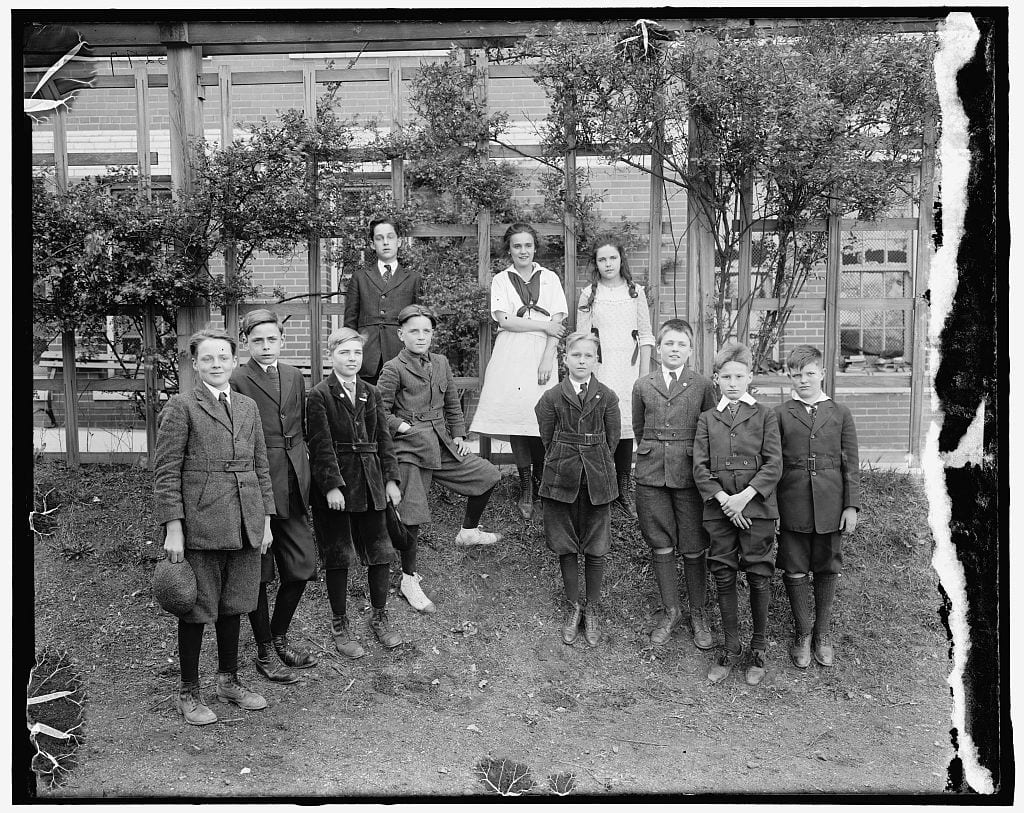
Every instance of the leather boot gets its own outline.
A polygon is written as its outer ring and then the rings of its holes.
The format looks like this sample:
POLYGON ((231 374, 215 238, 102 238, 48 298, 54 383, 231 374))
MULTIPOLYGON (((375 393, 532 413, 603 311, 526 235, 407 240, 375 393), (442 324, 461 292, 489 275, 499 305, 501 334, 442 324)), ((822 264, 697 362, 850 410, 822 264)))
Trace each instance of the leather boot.
POLYGON ((253 661, 257 672, 269 681, 285 684, 292 684, 298 682, 299 678, 294 672, 272 655, 270 643, 257 643, 257 654, 253 661))
POLYGON ((613 504, 620 510, 632 519, 637 517, 630 495, 630 475, 626 473, 624 474, 619 474, 617 479, 619 491, 619 496, 615 499, 613 504))
POLYGON ((574 602, 571 607, 562 628, 562 639, 565 644, 570 645, 574 643, 578 635, 583 611, 582 605, 578 602, 574 602))
POLYGON ((373 609, 370 621, 370 626, 375 635, 382 646, 387 649, 398 647, 402 642, 401 636, 398 632, 391 629, 386 608, 373 609))
POLYGON ((664 645, 670 638, 673 630, 680 624, 683 619, 683 615, 679 606, 667 606, 665 610, 664 614, 658 624, 650 634, 650 640, 653 645, 664 645))
POLYGON ((289 667, 301 669, 317 666, 317 661, 307 650, 293 647, 289 644, 286 634, 273 636, 272 644, 280 660, 289 667))
POLYGON ((178 711, 182 714, 186 722, 193 725, 205 725, 217 722, 219 717, 204 703, 198 683, 181 683, 177 703, 178 711))
POLYGON ((533 513, 533 487, 531 475, 531 467, 527 466, 518 468, 520 483, 520 493, 517 502, 517 509, 524 520, 531 520, 533 513))
POLYGON ((702 609, 691 613, 691 622, 693 630, 693 637, 694 645, 699 649, 706 650, 714 648, 714 640, 709 627, 706 616, 702 609))
POLYGON ((336 650, 341 654, 349 658, 356 659, 362 657, 366 652, 351 633, 351 628, 347 616, 332 616, 332 635, 336 650))
POLYGON ((584 613, 584 636, 589 646, 594 647, 598 646, 601 639, 601 635, 599 625, 599 614, 597 605, 588 603, 585 608, 584 613))

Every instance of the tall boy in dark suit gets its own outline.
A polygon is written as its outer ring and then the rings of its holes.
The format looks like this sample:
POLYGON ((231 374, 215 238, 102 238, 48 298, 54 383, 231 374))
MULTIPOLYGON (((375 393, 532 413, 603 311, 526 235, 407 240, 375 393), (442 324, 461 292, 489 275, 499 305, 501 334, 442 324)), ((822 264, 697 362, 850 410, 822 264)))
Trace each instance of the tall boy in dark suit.
POLYGON ((257 646, 256 669, 264 677, 275 682, 294 683, 299 679, 289 668, 308 668, 317 664, 307 650, 289 644, 287 632, 307 582, 316 574, 316 550, 307 516, 310 476, 305 439, 305 388, 303 375, 295 368, 278 360, 284 344, 283 325, 274 311, 259 309, 247 313, 241 320, 240 335, 250 354, 250 360, 237 368, 231 379, 232 388, 255 400, 260 413, 278 514, 272 519, 273 547, 262 559, 258 606, 249 616, 257 646), (275 578, 275 560, 280 581, 272 618, 267 597, 267 583, 275 578), (271 656, 272 648, 284 666, 271 656))
POLYGON ((748 583, 752 624, 750 662, 745 675, 747 684, 758 685, 766 674, 767 628, 771 578, 775 571, 772 550, 778 513, 775 491, 781 472, 781 450, 776 416, 771 409, 759 403, 746 391, 751 381, 752 358, 750 350, 739 342, 729 342, 716 354, 714 368, 722 398, 715 408, 703 412, 698 422, 693 455, 693 477, 704 501, 703 524, 710 538, 709 565, 716 582, 725 641, 723 652, 707 674, 713 684, 726 679, 742 650, 739 637, 737 590, 737 572, 743 569, 748 583))
POLYGON ((813 657, 821 666, 833 666, 834 650, 831 638, 831 615, 837 579, 842 567, 841 534, 855 531, 860 503, 859 456, 855 425, 849 409, 834 402, 821 391, 824 374, 821 352, 811 345, 799 345, 787 357, 787 371, 795 390, 792 400, 775 407, 781 432, 784 470, 778 489, 780 524, 778 566, 784 570, 784 580, 795 620, 795 638, 789 654, 796 667, 805 668, 810 664, 813 632, 813 657), (814 612, 813 629, 810 612, 811 586, 809 574, 813 573, 814 612))
POLYGON ((361 657, 365 652, 352 635, 346 613, 348 570, 358 562, 366 566, 372 610, 370 627, 384 648, 397 647, 402 641, 400 634, 391 628, 386 608, 392 547, 385 520, 386 500, 397 506, 401 501, 398 464, 378 389, 356 378, 362 362, 363 336, 348 328, 340 328, 330 334, 327 344, 334 371, 310 390, 307 402, 308 439, 314 488, 311 492, 313 518, 326 574, 326 581, 332 613, 332 633, 337 650, 348 657, 361 657))
POLYGON ((366 267, 354 270, 345 292, 344 325, 366 336, 360 377, 372 385, 376 383, 384 363, 393 358, 402 350, 402 344, 397 334, 399 312, 408 305, 418 303, 421 298, 421 278, 419 273, 398 263, 399 233, 395 220, 386 216, 372 220, 369 226, 369 237, 377 258, 366 267))

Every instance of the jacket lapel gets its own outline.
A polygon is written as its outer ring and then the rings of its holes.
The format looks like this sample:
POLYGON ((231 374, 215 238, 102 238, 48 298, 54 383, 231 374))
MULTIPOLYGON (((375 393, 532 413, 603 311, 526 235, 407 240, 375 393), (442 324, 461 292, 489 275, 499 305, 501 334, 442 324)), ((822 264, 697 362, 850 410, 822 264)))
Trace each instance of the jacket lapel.
MULTIPOLYGON (((755 414, 756 410, 754 406, 745 403, 741 401, 738 406, 736 417, 732 422, 732 426, 736 426, 745 421, 755 414)), ((726 411, 721 414, 725 414, 726 411)))
POLYGON ((791 400, 788 407, 790 414, 810 429, 812 427, 812 423, 809 414, 801 401, 795 400, 791 400))
POLYGON ((398 357, 400 361, 411 374, 421 379, 429 381, 429 377, 422 365, 419 358, 408 352, 407 350, 403 349, 398 357))
POLYGON ((194 396, 199 404, 207 413, 231 432, 232 430, 232 424, 229 420, 226 412, 221 406, 219 402, 215 402, 206 387, 201 382, 194 390, 194 396))
POLYGON ((560 383, 559 386, 562 396, 567 403, 579 409, 581 407, 577 390, 570 377, 566 376, 560 383))
POLYGON ((586 397, 582 407, 582 413, 581 417, 584 417, 591 413, 597 406, 601 397, 599 393, 599 383, 597 377, 592 375, 587 391, 586 397))
POLYGON ((812 431, 816 431, 828 421, 834 415, 834 405, 831 400, 823 401, 817 403, 817 408, 815 418, 811 427, 812 431))
POLYGON ((663 373, 660 369, 658 371, 650 373, 647 378, 651 385, 662 397, 667 399, 669 396, 668 390, 665 384, 663 373))
POLYGON ((733 424, 728 414, 728 410, 719 410, 715 408, 711 410, 712 417, 719 421, 727 427, 731 427, 733 424))
MULTIPOLYGON (((257 362, 251 360, 244 365, 246 373, 255 386, 262 390, 273 402, 279 403, 270 386, 268 380, 268 374, 264 372, 257 362)), ((280 398, 283 403, 283 390, 280 398)))
MULTIPOLYGON (((335 398, 341 402, 350 413, 354 412, 354 407, 336 375, 332 371, 328 386, 330 391, 335 398)), ((359 387, 359 381, 357 377, 356 392, 356 396, 358 399, 359 387)))
POLYGON ((385 288, 383 280, 377 266, 376 261, 365 268, 365 275, 370 282, 380 291, 383 292, 385 288))
POLYGON ((411 274, 403 263, 392 275, 384 290, 389 291, 399 286, 411 274))

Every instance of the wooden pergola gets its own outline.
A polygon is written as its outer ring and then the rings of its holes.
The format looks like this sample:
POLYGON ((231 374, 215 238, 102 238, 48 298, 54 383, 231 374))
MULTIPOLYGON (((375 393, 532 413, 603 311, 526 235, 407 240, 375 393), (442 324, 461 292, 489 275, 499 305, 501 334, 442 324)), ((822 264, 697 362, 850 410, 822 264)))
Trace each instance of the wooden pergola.
MULTIPOLYGON (((97 77, 94 87, 135 87, 137 105, 137 159, 142 183, 149 179, 151 163, 147 115, 148 88, 167 84, 169 105, 171 189, 188 191, 193 181, 188 144, 203 135, 202 88, 216 85, 220 90, 222 140, 232 140, 231 85, 302 83, 305 114, 315 117, 318 83, 344 81, 387 81, 390 86, 392 124, 401 124, 400 83, 416 70, 393 65, 389 68, 239 72, 223 67, 216 73, 203 73, 201 57, 237 55, 468 49, 474 52, 475 66, 492 78, 530 78, 527 66, 488 65, 486 48, 506 46, 552 22, 541 15, 520 22, 485 18, 443 23, 433 19, 399 19, 390 22, 326 12, 294 12, 304 20, 233 19, 225 13, 216 20, 191 17, 160 21, 142 13, 122 13, 116 22, 95 22, 99 14, 14 13, 14 24, 23 26, 58 22, 78 30, 95 56, 166 56, 166 79, 138 67, 133 74, 97 77)), ((934 126, 927 122, 921 173, 922 193, 919 217, 887 225, 917 231, 918 244, 912 296, 892 303, 909 313, 915 338, 925 335, 928 244, 931 232, 934 126)), ((837 216, 812 228, 832 234, 826 272, 826 297, 803 302, 802 306, 825 311, 825 358, 836 359, 839 348, 839 231, 854 228, 885 228, 887 224, 843 221, 837 216)), ((687 225, 687 297, 690 322, 699 325, 701 296, 712 289, 714 277, 714 245, 708 222, 698 213, 687 225)), ((648 290, 653 294, 653 314, 660 313, 664 185, 657 156, 652 156, 649 220, 641 224, 650 239, 648 290)), ((479 245, 478 280, 485 287, 490 281, 491 212, 482 209, 475 224, 424 224, 413 230, 412 236, 476 236, 479 245)), ((716 26, 752 30, 799 25, 800 18, 659 17, 657 23, 673 31, 716 26)), ((63 337, 68 462, 78 462, 74 334, 63 337)), ((576 225, 568 214, 564 223, 542 225, 539 232, 565 236, 565 288, 569 302, 574 300, 577 278, 576 225)), ((910 451, 918 455, 924 382, 924 353, 912 353, 910 451)), ((740 325, 743 336, 753 311, 777 308, 776 300, 750 300, 750 229, 740 252, 746 259, 746 273, 739 274, 740 325)), ((211 319, 208 303, 179 310, 177 327, 179 358, 186 358, 188 336, 211 319)), ((65 113, 61 108, 54 123, 54 161, 59 188, 68 184, 65 113)), ((321 325, 324 315, 341 314, 341 306, 311 295, 308 304, 288 303, 278 310, 308 314, 313 326, 321 325)), ((884 17, 885 26, 898 31, 934 31, 941 17, 884 17)), ((312 237, 308 246, 309 292, 321 291, 320 240, 312 237)), ((714 351, 713 341, 699 330, 694 363, 707 370, 714 351)), ((153 397, 158 389, 154 365, 146 364, 146 379, 104 389, 144 389, 153 397)), ((321 338, 315 326, 310 336, 313 384, 321 378, 321 338)), ((25 50, 23 55, 26 68, 51 65, 61 54, 25 50)), ((403 200, 404 176, 401 158, 391 161, 391 183, 396 201, 403 200)), ((567 197, 574 198, 576 157, 583 151, 569 150, 565 155, 567 197)), ((589 16, 595 26, 627 29, 636 19, 589 16)), ((155 397, 147 398, 147 425, 150 455, 155 445, 155 397)), ((490 329, 481 329, 480 372, 485 369, 490 350, 490 329)), ((237 323, 238 305, 226 309, 225 324, 237 323)), ((181 387, 189 386, 190 367, 180 365, 181 387)), ((582 18, 579 11, 562 13, 555 19, 582 18)), ((461 387, 475 388, 477 379, 462 379, 461 387)), ((830 364, 829 392, 834 390, 834 364, 830 364)), ((146 347, 155 345, 155 327, 152 336, 143 337, 146 347)), ((700 212, 687 195, 689 212, 700 212)), ((870 383, 881 383, 885 376, 873 375, 870 383)), ((489 453, 489 443, 482 439, 481 452, 489 453)), ((224 267, 233 268, 230 256, 224 267)))

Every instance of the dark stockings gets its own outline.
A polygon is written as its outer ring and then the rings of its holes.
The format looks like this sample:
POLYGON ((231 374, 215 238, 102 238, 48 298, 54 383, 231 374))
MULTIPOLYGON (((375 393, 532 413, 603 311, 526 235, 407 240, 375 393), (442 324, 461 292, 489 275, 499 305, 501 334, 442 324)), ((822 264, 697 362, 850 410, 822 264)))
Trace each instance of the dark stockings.
POLYGON ((614 459, 617 479, 630 474, 632 465, 634 440, 630 438, 626 438, 619 441, 614 452, 614 459))
POLYGON ((181 683, 186 684, 198 684, 199 678, 198 668, 204 629, 205 624, 185 622, 179 619, 178 624, 178 647, 181 677, 181 683))
POLYGON ((480 518, 487 505, 494 488, 493 487, 482 494, 468 497, 462 528, 473 529, 478 527, 480 518))
POLYGON ((218 671, 222 673, 236 673, 238 669, 238 642, 240 626, 240 615, 220 616, 215 624, 218 654, 218 671))

